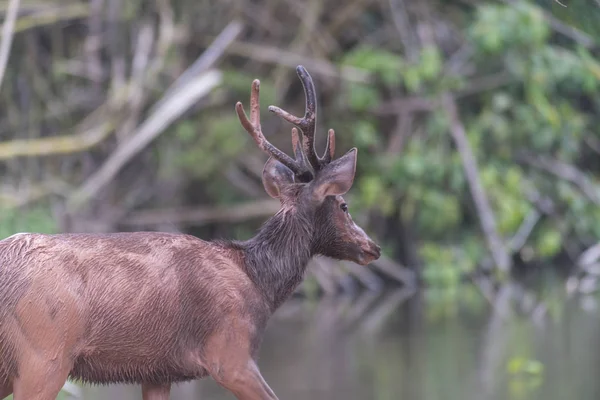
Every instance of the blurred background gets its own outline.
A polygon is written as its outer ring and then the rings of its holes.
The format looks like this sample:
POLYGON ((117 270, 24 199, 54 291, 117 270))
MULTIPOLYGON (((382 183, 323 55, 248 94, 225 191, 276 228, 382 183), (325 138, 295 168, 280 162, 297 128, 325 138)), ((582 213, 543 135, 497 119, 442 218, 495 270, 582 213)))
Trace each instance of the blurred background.
MULTIPOLYGON (((302 63, 314 78, 319 104, 317 147, 323 149, 327 128, 336 129, 338 156, 355 146, 359 149, 357 178, 347 198, 353 218, 383 246, 383 257, 368 267, 316 258, 297 292, 271 319, 258 364, 280 399, 441 399, 593 399, 600 393, 600 367, 597 280, 600 270, 600 96, 600 1, 440 0, 219 0, 0 0, 2 27, 0 47, 0 238, 19 232, 97 232, 155 230, 190 233, 201 238, 250 238, 279 205, 265 193, 259 178, 266 158, 239 124, 233 105, 241 100, 248 111, 251 81, 260 78, 263 132, 272 143, 291 154, 291 126, 266 110, 273 103, 299 116, 304 112, 304 94, 294 68, 302 63)), ((139 399, 138 387, 82 387, 76 382, 65 385, 64 397, 139 399)), ((234 399, 210 380, 175 386, 172 398, 234 399)))

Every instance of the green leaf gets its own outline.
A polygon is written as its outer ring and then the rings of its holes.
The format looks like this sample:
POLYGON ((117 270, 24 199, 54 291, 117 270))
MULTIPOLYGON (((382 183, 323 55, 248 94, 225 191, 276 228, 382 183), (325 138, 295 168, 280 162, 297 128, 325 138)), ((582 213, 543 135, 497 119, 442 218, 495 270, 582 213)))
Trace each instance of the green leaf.
POLYGON ((560 249, 561 249, 562 239, 560 232, 553 230, 547 230, 542 233, 538 238, 536 242, 536 249, 540 257, 544 258, 551 257, 557 254, 560 249))
POLYGON ((348 84, 348 93, 349 95, 348 100, 350 108, 356 111, 366 111, 374 107, 379 104, 380 100, 380 95, 376 88, 362 84, 354 83, 348 84))
POLYGON ((420 69, 422 77, 427 80, 431 80, 437 78, 442 71, 443 61, 440 52, 438 48, 434 46, 427 46, 422 49, 420 56, 420 69))

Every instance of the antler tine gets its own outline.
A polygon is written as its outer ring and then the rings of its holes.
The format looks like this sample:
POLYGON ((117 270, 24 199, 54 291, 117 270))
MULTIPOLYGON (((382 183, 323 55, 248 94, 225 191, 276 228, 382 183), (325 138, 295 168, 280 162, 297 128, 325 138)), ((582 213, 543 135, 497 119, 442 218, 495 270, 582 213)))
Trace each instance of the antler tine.
POLYGON ((334 157, 335 151, 335 133, 333 129, 329 129, 328 132, 328 138, 326 146, 323 157, 319 158, 320 165, 324 165, 330 163, 334 157))
POLYGON ((298 129, 295 126, 292 130, 292 139, 293 151, 295 156, 295 160, 303 171, 302 175, 297 175, 297 178, 301 181, 305 181, 307 182, 313 180, 314 176, 310 167, 308 167, 307 162, 308 162, 304 153, 300 142, 298 129))
POLYGON ((250 121, 248 118, 241 102, 236 102, 236 111, 241 124, 244 128, 252 137, 262 151, 268 154, 292 170, 297 175, 302 175, 304 171, 301 165, 286 154, 271 144, 264 136, 261 129, 260 120, 260 111, 259 92, 260 82, 257 78, 252 84, 250 107, 250 121))
POLYGON ((300 144, 298 129, 294 127, 293 129, 292 127, 292 144, 296 162, 300 163, 301 165, 305 167, 305 157, 300 144))
POLYGON ((316 108, 317 104, 313 80, 308 72, 304 67, 300 65, 296 69, 298 75, 302 83, 304 89, 306 101, 305 108, 305 114, 303 118, 299 118, 276 106, 269 106, 269 110, 289 122, 299 127, 303 134, 302 146, 310 164, 316 171, 320 169, 321 163, 314 149, 314 141, 316 121, 316 108))

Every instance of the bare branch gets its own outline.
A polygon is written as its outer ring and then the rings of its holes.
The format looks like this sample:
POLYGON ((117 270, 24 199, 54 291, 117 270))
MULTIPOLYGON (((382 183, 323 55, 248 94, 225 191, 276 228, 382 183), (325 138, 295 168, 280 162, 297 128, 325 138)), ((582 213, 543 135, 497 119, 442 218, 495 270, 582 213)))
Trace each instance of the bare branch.
POLYGON ((297 53, 275 47, 239 41, 234 41, 226 50, 227 53, 241 56, 261 62, 282 65, 295 69, 297 65, 302 64, 313 73, 330 78, 342 79, 347 81, 363 83, 371 83, 373 79, 372 74, 364 70, 349 66, 338 67, 328 61, 308 57, 304 54, 297 53))
POLYGON ((115 121, 107 121, 80 134, 67 135, 33 139, 13 140, 5 142, 0 142, 0 160, 6 160, 19 157, 24 157, 45 156, 61 154, 68 154, 80 152, 87 150, 97 145, 110 135, 116 123, 115 121))
MULTIPOLYGON (((242 32, 244 27, 242 23, 237 20, 232 20, 214 40, 211 44, 194 63, 193 63, 181 74, 164 94, 161 102, 167 101, 178 90, 180 86, 184 85, 192 78, 212 67, 223 55, 227 49, 242 32)), ((157 103, 153 108, 157 108, 162 103, 157 103)))
POLYGON ((23 32, 34 28, 52 24, 61 21, 88 17, 90 13, 90 8, 89 4, 77 3, 70 4, 58 7, 56 3, 51 7, 42 6, 35 9, 26 15, 19 16, 19 17, 15 24, 14 32, 17 33, 23 32))
POLYGON ((600 204, 600 188, 593 184, 585 173, 581 171, 574 166, 558 160, 555 160, 542 156, 535 155, 528 152, 524 152, 516 156, 520 162, 521 162, 550 173, 560 178, 570 182, 577 186, 590 200, 596 204, 600 204))
POLYGON ((581 268, 585 268, 597 263, 600 258, 600 241, 584 251, 579 257, 577 261, 577 265, 581 268))
POLYGON ((556 2, 560 5, 566 8, 567 6, 558 0, 555 0, 555 2, 556 2))
POLYGON ((413 271, 401 265, 393 260, 389 258, 382 254, 379 259, 374 261, 370 264, 379 270, 387 276, 409 287, 413 288, 417 287, 417 277, 413 271))
POLYGON ((533 209, 525 218, 521 225, 514 236, 510 240, 508 246, 512 251, 517 252, 522 249, 534 228, 541 218, 541 213, 537 209, 533 209))
MULTIPOLYGON (((226 27, 226 32, 218 37, 200 57, 182 74, 189 80, 178 79, 167 91, 164 97, 155 103, 149 112, 149 116, 143 124, 131 135, 131 139, 122 144, 106 161, 102 167, 83 184, 69 199, 67 208, 73 211, 81 206, 111 180, 126 163, 159 135, 165 128, 202 97, 206 96, 209 92, 221 82, 222 76, 220 72, 215 70, 205 72, 219 57, 241 31, 241 27, 235 21, 226 27), (188 73, 191 67, 195 74, 188 73)), ((162 1, 160 4, 163 9, 161 13, 161 32, 159 38, 158 51, 161 55, 166 51, 173 38, 173 27, 172 14, 167 2, 162 1)), ((160 57, 150 68, 151 72, 156 73, 164 57, 160 57)))
POLYGON ((221 83, 222 75, 219 71, 211 70, 181 88, 177 96, 171 96, 170 101, 164 104, 144 121, 132 135, 130 139, 123 143, 113 152, 100 169, 93 174, 81 187, 72 194, 67 203, 67 208, 71 211, 75 211, 96 194, 101 189, 113 179, 123 166, 157 137, 176 119, 200 99, 208 94, 215 87, 221 83))
MULTIPOLYGON (((396 98, 381 104, 370 111, 378 115, 385 115, 432 111, 440 105, 439 101, 419 96, 408 96, 406 97, 396 98)), ((501 73, 493 74, 486 76, 470 78, 469 86, 464 89, 454 93, 454 98, 457 99, 486 91, 495 89, 515 81, 509 74, 503 72, 501 73)))
MULTIPOLYGON (((565 24, 546 11, 542 10, 543 15, 553 29, 563 35, 573 40, 579 44, 587 48, 591 48, 595 45, 596 41, 593 37, 574 27, 570 25, 565 24)), ((508 4, 513 4, 515 0, 501 0, 508 4)))
POLYGON ((443 106, 450 120, 450 132, 455 142, 461 157, 465 173, 478 214, 482 229, 487 241, 488 246, 497 268, 503 273, 507 273, 511 267, 512 261, 500 236, 497 232, 495 218, 487 197, 479 178, 479 174, 477 164, 468 141, 464 127, 459 117, 457 107, 454 99, 449 93, 443 96, 443 106))
POLYGON ((6 67, 10 53, 14 33, 15 23, 17 16, 20 3, 20 0, 10 0, 2 28, 2 40, 0 43, 0 86, 1 86, 6 69, 6 67))
POLYGON ((420 46, 418 39, 414 33, 415 31, 414 27, 410 25, 409 17, 403 0, 389 0, 389 3, 392 19, 397 30, 405 52, 409 60, 414 61, 418 54, 420 46))
POLYGON ((175 223, 200 226, 216 222, 223 222, 234 223, 241 222, 256 218, 261 218, 270 216, 277 212, 281 206, 279 201, 271 199, 267 199, 238 204, 229 207, 183 208, 151 210, 140 211, 132 213, 129 217, 125 218, 121 223, 127 226, 149 226, 168 223, 175 223))

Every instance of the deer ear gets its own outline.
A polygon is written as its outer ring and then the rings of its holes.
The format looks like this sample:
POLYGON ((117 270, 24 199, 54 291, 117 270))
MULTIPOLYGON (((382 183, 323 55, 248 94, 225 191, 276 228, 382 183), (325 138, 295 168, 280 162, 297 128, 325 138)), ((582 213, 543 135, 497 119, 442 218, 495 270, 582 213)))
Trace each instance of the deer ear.
POLYGON ((280 162, 271 157, 270 156, 263 169, 262 180, 264 188, 269 195, 274 198, 279 198, 283 187, 294 182, 294 175, 291 170, 280 162))
POLYGON ((334 195, 344 195, 352 186, 356 170, 357 152, 357 148, 352 148, 343 156, 333 161, 320 171, 313 183, 313 194, 315 199, 320 202, 324 200, 327 196, 334 195))

